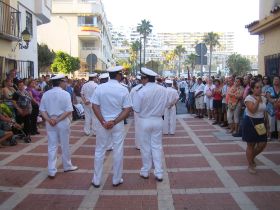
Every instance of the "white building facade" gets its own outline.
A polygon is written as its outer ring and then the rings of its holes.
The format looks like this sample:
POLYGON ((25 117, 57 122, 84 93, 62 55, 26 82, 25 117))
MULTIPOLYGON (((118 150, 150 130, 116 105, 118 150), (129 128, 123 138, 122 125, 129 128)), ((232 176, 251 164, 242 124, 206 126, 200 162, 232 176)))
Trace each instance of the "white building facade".
POLYGON ((113 64, 112 54, 112 49, 111 36, 103 5, 101 0, 53 0, 52 9, 51 22, 45 25, 39 29, 39 42, 47 44, 49 48, 55 51, 62 51, 66 52, 72 56, 80 58, 81 64, 81 68, 78 74, 84 74, 81 72, 88 72, 96 70, 104 70, 113 64), (86 59, 91 53, 97 56, 97 64, 92 68, 87 65, 86 59))
POLYGON ((5 76, 10 70, 17 69, 18 77, 23 78, 33 77, 34 78, 38 77, 38 63, 37 40, 37 26, 48 23, 50 21, 51 7, 51 0, 17 0, 19 1, 11 0, 0 1, 1 6, 0 17, 0 68, 1 76, 5 76), (31 36, 31 40, 27 45, 22 39, 21 33, 26 29, 31 36))

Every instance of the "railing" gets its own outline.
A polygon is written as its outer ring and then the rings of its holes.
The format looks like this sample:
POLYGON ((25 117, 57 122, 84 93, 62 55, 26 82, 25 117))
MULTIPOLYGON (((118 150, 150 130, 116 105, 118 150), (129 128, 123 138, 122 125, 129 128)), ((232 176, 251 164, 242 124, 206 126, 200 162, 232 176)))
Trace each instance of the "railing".
POLYGON ((280 76, 280 52, 279 54, 269 55, 270 56, 265 56, 265 74, 269 76, 273 76, 275 75, 280 76))
POLYGON ((20 32, 19 34, 20 28, 19 22, 20 16, 20 12, 14 8, 10 6, 2 1, 0 1, 0 35, 2 38, 15 41, 20 39, 20 32))
POLYGON ((34 78, 35 74, 34 76, 34 63, 31 61, 18 61, 17 66, 17 74, 18 74, 17 76, 22 79, 24 78, 28 78, 30 77, 34 78))

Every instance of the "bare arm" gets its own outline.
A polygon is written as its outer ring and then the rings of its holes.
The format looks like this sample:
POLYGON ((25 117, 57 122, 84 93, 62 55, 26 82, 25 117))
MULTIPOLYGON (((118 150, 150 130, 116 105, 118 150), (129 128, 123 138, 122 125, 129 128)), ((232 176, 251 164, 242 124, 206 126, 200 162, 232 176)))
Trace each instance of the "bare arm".
POLYGON ((260 101, 261 103, 261 98, 260 97, 256 99, 256 103, 254 103, 250 101, 245 102, 247 108, 250 112, 254 114, 255 113, 257 112, 259 105, 260 101))
POLYGON ((56 123, 57 123, 63 120, 68 117, 68 116, 72 114, 72 111, 68 112, 65 112, 56 119, 56 123))
POLYGON ((127 118, 131 110, 132 110, 130 106, 129 108, 124 108, 120 115, 114 120, 114 123, 115 125, 127 118))
POLYGON ((105 126, 106 122, 103 117, 101 113, 100 106, 95 104, 94 105, 93 103, 92 108, 94 112, 94 113, 101 124, 104 128, 106 128, 105 126))

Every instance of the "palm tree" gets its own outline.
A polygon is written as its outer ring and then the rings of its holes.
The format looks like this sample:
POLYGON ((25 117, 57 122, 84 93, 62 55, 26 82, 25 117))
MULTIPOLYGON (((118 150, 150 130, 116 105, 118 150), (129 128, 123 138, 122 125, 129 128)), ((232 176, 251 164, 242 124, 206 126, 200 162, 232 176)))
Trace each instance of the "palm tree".
POLYGON ((185 63, 185 64, 189 65, 187 64, 191 65, 192 74, 193 76, 195 65, 197 55, 193 53, 192 53, 188 55, 186 60, 185 63))
MULTIPOLYGON (((140 41, 138 40, 137 39, 134 43, 133 41, 130 47, 130 59, 133 64, 135 70, 137 67, 138 52, 140 49, 140 41)), ((134 73, 136 74, 137 73, 137 69, 134 73)))
POLYGON ((149 21, 145 19, 141 21, 142 22, 138 24, 137 28, 137 32, 139 32, 142 36, 143 34, 144 44, 144 66, 145 64, 145 55, 146 55, 145 51, 146 47, 146 43, 148 35, 152 32, 152 27, 153 27, 150 22, 151 21, 149 21))
POLYGON ((208 32, 210 33, 205 34, 203 41, 205 42, 205 44, 209 46, 210 50, 210 56, 209 73, 209 77, 211 77, 211 72, 212 58, 212 54, 213 50, 216 46, 220 46, 219 40, 220 38, 218 34, 213 32, 208 32))
POLYGON ((174 50, 175 55, 178 57, 179 63, 178 67, 179 71, 179 76, 180 78, 181 63, 181 58, 184 53, 186 53, 186 49, 181 45, 178 45, 174 50))

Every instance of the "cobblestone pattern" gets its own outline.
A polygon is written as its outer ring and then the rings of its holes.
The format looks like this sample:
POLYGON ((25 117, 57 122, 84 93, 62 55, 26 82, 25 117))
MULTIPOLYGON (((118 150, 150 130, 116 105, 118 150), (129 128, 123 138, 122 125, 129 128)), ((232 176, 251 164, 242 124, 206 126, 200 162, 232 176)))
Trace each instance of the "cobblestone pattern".
POLYGON ((141 159, 140 152, 134 147, 134 127, 133 120, 129 118, 129 123, 126 127, 127 134, 125 139, 123 184, 116 188, 112 186, 112 153, 107 151, 104 166, 104 175, 101 187, 97 189, 91 186, 93 163, 93 157, 95 146, 95 137, 83 136, 83 122, 79 121, 72 124, 71 144, 72 160, 74 164, 79 166, 80 170, 69 173, 64 173, 61 166, 61 156, 59 155, 58 164, 59 172, 54 180, 47 179, 47 141, 45 131, 41 129, 41 134, 32 138, 32 144, 19 143, 19 145, 0 149, 0 209, 35 209, 80 209, 85 210, 89 209, 104 210, 145 210, 168 209, 172 210, 213 209, 259 209, 270 210, 279 209, 280 203, 280 144, 276 142, 271 142, 263 153, 257 159, 257 175, 252 175, 247 172, 247 163, 245 155, 246 144, 240 141, 221 141, 214 133, 226 131, 219 127, 211 125, 210 121, 195 119, 188 115, 184 115, 177 118, 177 126, 175 135, 170 136, 166 135, 163 139, 163 164, 165 168, 163 183, 156 182, 151 172, 149 179, 145 180, 139 176, 139 170, 141 166, 141 159))

